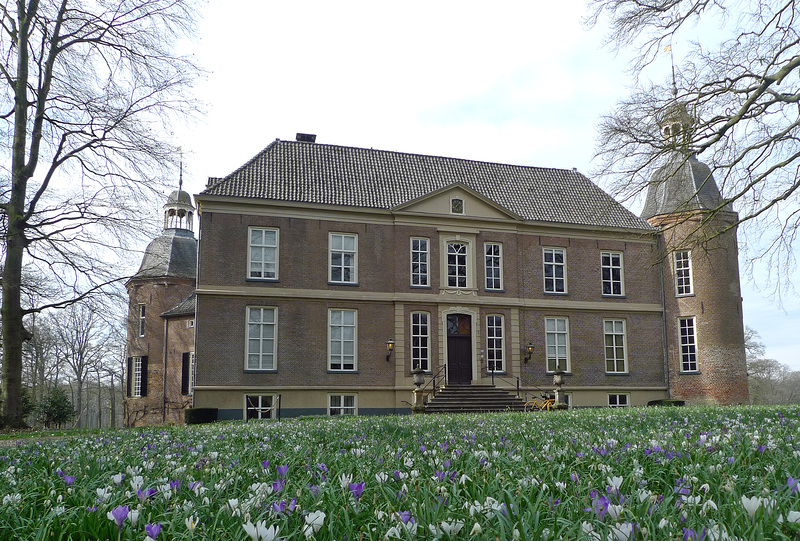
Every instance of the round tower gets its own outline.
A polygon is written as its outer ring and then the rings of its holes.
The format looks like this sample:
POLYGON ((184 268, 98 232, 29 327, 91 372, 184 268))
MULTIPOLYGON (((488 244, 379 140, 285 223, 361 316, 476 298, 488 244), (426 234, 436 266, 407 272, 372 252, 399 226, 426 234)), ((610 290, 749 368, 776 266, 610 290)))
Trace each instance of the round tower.
POLYGON ((196 286, 197 242, 192 228, 195 209, 190 194, 179 189, 172 192, 163 207, 163 232, 151 242, 146 249, 139 270, 126 284, 129 297, 129 315, 127 329, 127 357, 125 413, 126 426, 135 426, 182 422, 184 408, 191 405, 191 397, 187 392, 186 359, 193 361, 194 341, 194 290, 196 286))
POLYGON ((709 167, 698 160, 688 145, 692 120, 682 105, 671 108, 660 121, 662 131, 673 148, 664 165, 655 172, 650 181, 642 216, 662 231, 663 281, 669 388, 671 398, 699 404, 740 404, 749 402, 744 343, 744 332, 738 262, 737 227, 738 215, 720 193, 709 167))

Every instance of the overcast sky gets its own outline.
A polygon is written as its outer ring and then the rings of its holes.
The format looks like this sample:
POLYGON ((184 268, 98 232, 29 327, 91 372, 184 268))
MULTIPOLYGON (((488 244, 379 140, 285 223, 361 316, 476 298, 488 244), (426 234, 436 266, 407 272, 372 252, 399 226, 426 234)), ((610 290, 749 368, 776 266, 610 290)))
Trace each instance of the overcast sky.
MULTIPOLYGON (((602 47, 606 28, 587 29, 581 20, 586 14, 583 0, 482 2, 429 0, 396 2, 231 0, 210 0, 203 9, 197 42, 186 45, 209 74, 198 83, 196 96, 205 103, 206 115, 187 127, 175 127, 175 145, 184 149, 184 186, 192 195, 202 191, 209 177, 228 175, 277 138, 292 140, 297 132, 317 134, 317 142, 543 167, 574 168, 590 176, 598 119, 627 94, 631 79, 625 70, 629 57, 602 47)), ((800 319, 797 296, 784 298, 784 312, 766 294, 772 289, 760 273, 756 280, 763 293, 743 278, 745 324, 760 332, 769 356, 800 371, 800 333, 793 332, 800 319)), ((650 71, 659 80, 670 72, 667 57, 650 71)), ((674 43, 674 54, 681 55, 682 43, 674 43)))

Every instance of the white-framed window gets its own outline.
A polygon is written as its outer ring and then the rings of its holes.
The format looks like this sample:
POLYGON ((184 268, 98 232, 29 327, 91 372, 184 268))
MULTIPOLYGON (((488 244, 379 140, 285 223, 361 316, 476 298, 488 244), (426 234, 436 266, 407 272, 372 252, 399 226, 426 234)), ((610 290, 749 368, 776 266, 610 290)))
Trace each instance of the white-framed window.
POLYGON ((138 337, 145 337, 146 308, 146 304, 137 304, 137 309, 138 337))
POLYGON ((609 407, 629 407, 629 394, 608 394, 608 403, 609 407))
POLYGON ((488 315, 486 319, 486 325, 487 339, 486 350, 487 372, 505 372, 504 357, 504 340, 503 315, 488 315))
POLYGON ((278 272, 279 230, 275 228, 264 228, 250 227, 249 232, 248 278, 255 279, 265 279, 274 280, 278 279, 278 272))
POLYGON ((346 395, 332 394, 328 396, 329 402, 328 413, 330 416, 341 415, 357 415, 357 404, 356 395, 346 395))
POLYGON ((195 326, 195 319, 190 319, 186 321, 187 325, 187 328, 194 328, 195 326))
POLYGON ((487 290, 503 290, 502 275, 502 244, 498 243, 485 243, 484 247, 485 255, 485 263, 486 285, 487 290))
POLYGON ((606 373, 628 373, 626 358, 626 329, 624 320, 603 320, 606 373))
POLYGON ((694 316, 689 318, 679 318, 679 324, 681 367, 681 372, 694 372, 698 371, 695 320, 694 316))
POLYGON ((247 345, 245 369, 250 370, 276 370, 277 318, 277 308, 271 307, 247 307, 247 345))
POLYGON ((424 287, 429 285, 429 239, 425 238, 410 238, 410 257, 411 279, 411 286, 424 287))
POLYGON ((430 344, 429 313, 425 312, 411 312, 411 353, 412 369, 420 368, 426 372, 430 371, 430 344))
POLYGON ((330 269, 329 281, 333 283, 339 283, 354 284, 358 282, 357 263, 358 235, 354 234, 330 233, 329 242, 329 253, 330 269))
POLYGON ((624 288, 623 254, 620 252, 601 252, 601 269, 602 295, 621 296, 625 295, 624 288))
POLYGON ((566 371, 570 372, 569 345, 569 323, 567 318, 545 318, 546 348, 546 372, 566 371))
POLYGON ((548 293, 567 293, 566 262, 566 251, 562 248, 543 248, 544 291, 548 293))
POLYGON ((333 309, 329 311, 329 371, 355 371, 357 366, 356 346, 357 342, 357 310, 333 309))
POLYGON ((682 251, 677 251, 673 253, 674 263, 675 282, 676 296, 693 295, 691 260, 691 252, 687 250, 682 251))
POLYGON ((196 376, 197 372, 196 367, 196 356, 194 352, 190 352, 190 366, 189 389, 189 395, 193 395, 193 391, 196 385, 196 376))
POLYGON ((459 198, 451 198, 451 213, 454 214, 463 215, 465 211, 464 199, 459 198))
POLYGON ((276 399, 274 395, 245 395, 245 419, 271 419, 276 417, 274 414, 274 407, 276 404, 276 399))
POLYGON ((143 396, 142 392, 143 370, 143 359, 140 355, 132 358, 131 388, 131 397, 138 398, 143 396))
POLYGON ((455 288, 464 288, 468 287, 468 278, 467 274, 468 266, 468 244, 461 242, 447 242, 447 286, 455 288))

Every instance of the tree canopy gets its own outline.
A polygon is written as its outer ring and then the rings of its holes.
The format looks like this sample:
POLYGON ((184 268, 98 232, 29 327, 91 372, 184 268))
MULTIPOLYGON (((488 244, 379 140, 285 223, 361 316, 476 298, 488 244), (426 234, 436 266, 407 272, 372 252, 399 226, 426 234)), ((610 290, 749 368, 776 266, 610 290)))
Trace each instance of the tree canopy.
POLYGON ((609 18, 612 31, 607 41, 618 50, 635 51, 631 69, 636 82, 632 94, 601 120, 597 155, 600 159, 600 173, 611 179, 615 195, 632 199, 647 188, 651 173, 675 150, 674 142, 663 137, 656 120, 677 103, 685 106, 693 121, 683 135, 687 153, 697 153, 711 168, 722 193, 733 204, 747 232, 745 248, 749 261, 763 260, 779 291, 795 264, 794 256, 800 219, 798 192, 800 185, 800 37, 798 21, 800 6, 791 0, 590 0, 591 23, 609 18), (664 83, 647 82, 644 72, 661 55, 671 55, 675 43, 688 50, 681 56, 673 58, 673 73, 664 73, 664 83))
POLYGON ((147 226, 148 215, 139 208, 159 187, 177 154, 169 139, 169 120, 193 113, 194 106, 188 93, 199 72, 190 58, 176 53, 176 42, 193 31, 192 1, 184 0, 19 0, 5 4, 0 13, 0 163, 5 164, 0 180, 0 246, 4 259, 2 282, 3 367, 1 397, 4 423, 21 424, 20 398, 23 342, 32 335, 23 326, 23 316, 50 307, 62 307, 95 293, 120 279, 119 257, 133 234, 147 226), (38 304, 27 303, 21 295, 23 272, 48 278, 54 290, 38 304))

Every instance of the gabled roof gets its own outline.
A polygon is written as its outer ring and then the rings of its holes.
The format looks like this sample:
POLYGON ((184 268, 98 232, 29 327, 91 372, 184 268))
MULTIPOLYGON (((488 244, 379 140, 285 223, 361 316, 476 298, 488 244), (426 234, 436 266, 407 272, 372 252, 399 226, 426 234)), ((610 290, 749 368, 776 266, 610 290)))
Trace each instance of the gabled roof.
POLYGON ((276 140, 243 166, 224 178, 210 178, 207 188, 200 195, 261 199, 389 210, 458 181, 490 200, 528 221, 563 223, 594 227, 626 228, 652 230, 652 226, 626 209, 578 171, 510 165, 451 158, 312 143, 276 140))

